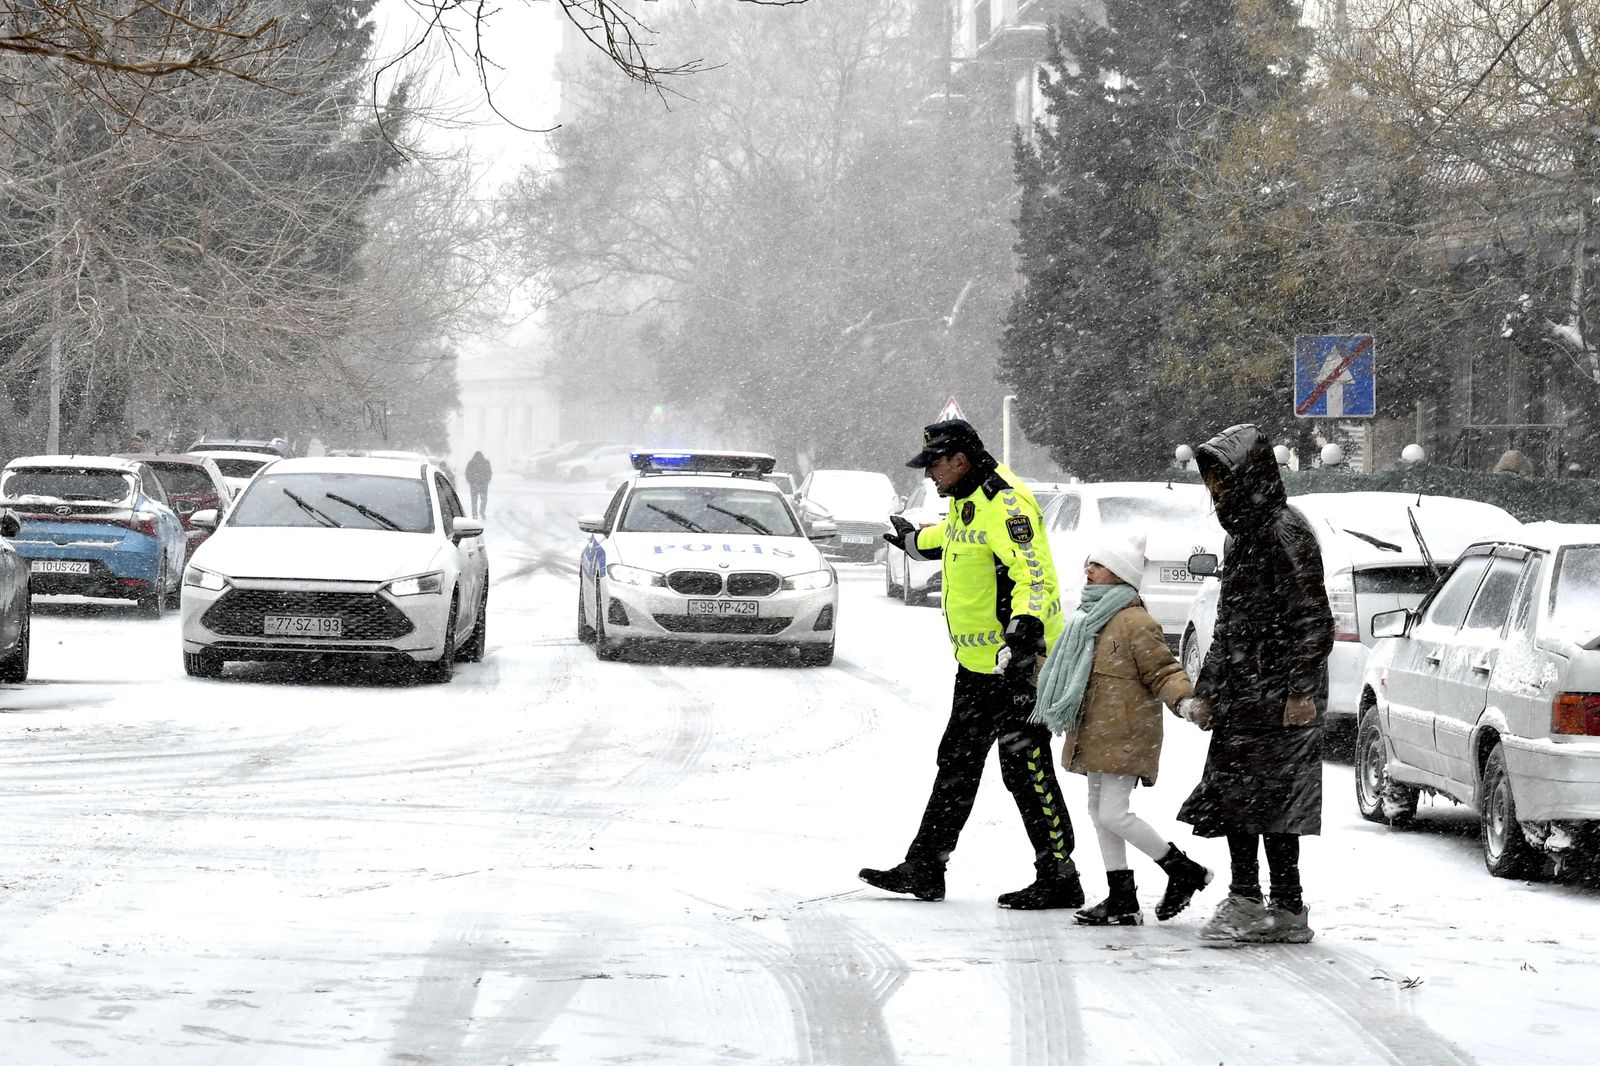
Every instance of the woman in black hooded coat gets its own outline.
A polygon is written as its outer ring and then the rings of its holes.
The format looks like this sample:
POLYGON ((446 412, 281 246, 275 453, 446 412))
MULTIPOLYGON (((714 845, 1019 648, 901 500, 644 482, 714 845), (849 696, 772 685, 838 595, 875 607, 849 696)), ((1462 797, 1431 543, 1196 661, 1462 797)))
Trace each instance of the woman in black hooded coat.
POLYGON ((1202 778, 1177 815, 1203 837, 1227 836, 1233 869, 1230 893, 1199 933, 1204 939, 1302 943, 1312 939, 1299 878, 1299 836, 1320 833, 1322 730, 1328 687, 1326 663, 1335 633, 1317 541, 1304 517, 1290 507, 1270 441, 1253 425, 1227 428, 1197 450, 1197 464, 1215 502, 1218 519, 1228 534, 1214 636, 1198 680, 1189 716, 1213 733, 1202 778), (1271 906, 1262 899, 1258 856, 1264 839, 1271 879, 1271 906))

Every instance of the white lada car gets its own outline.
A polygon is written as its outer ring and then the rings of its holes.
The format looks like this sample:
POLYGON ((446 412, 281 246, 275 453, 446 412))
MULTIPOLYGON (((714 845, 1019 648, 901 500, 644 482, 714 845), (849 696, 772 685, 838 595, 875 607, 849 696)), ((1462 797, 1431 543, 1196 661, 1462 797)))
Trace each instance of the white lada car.
MULTIPOLYGON (((581 555, 577 633, 603 659, 614 659, 630 647, 651 642, 716 643, 794 648, 806 665, 829 665, 834 652, 838 589, 833 567, 806 535, 792 506, 778 487, 763 480, 776 463, 770 455, 719 452, 637 452, 630 457, 637 473, 617 489, 604 514, 580 516, 578 526, 591 536, 581 555)), ((811 538, 824 539, 837 533, 831 521, 812 525, 811 538)))
POLYGON ((195 512, 190 521, 217 531, 196 551, 184 573, 182 608, 184 666, 191 676, 216 677, 229 660, 276 660, 335 655, 418 662, 432 681, 449 681, 455 661, 480 661, 485 648, 488 575, 482 522, 466 517, 451 483, 437 467, 423 461, 354 457, 281 459, 253 479, 219 522, 216 511, 195 512))

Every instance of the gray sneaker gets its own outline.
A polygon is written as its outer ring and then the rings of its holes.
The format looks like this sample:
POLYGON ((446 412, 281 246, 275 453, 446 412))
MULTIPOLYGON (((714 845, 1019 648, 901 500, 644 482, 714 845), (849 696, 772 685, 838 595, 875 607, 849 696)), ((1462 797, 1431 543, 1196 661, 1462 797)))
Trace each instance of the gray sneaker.
POLYGON ((1247 939, 1246 934, 1258 932, 1268 927, 1268 909, 1262 901, 1230 893, 1217 907, 1212 917, 1205 922, 1198 931, 1199 938, 1210 941, 1239 941, 1247 939))
POLYGON ((1315 932, 1309 927, 1309 906, 1303 906, 1301 911, 1297 913, 1275 906, 1267 908, 1263 922, 1253 924, 1237 938, 1244 943, 1278 943, 1301 944, 1311 942, 1315 932))

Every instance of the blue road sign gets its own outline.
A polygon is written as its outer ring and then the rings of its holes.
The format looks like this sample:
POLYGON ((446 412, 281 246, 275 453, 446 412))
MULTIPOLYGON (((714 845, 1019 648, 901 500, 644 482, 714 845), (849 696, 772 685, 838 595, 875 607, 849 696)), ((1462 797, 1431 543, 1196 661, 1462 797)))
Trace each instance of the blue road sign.
POLYGON ((1296 337, 1294 352, 1294 413, 1299 417, 1336 418, 1371 418, 1376 414, 1375 343, 1373 335, 1307 335, 1296 337))

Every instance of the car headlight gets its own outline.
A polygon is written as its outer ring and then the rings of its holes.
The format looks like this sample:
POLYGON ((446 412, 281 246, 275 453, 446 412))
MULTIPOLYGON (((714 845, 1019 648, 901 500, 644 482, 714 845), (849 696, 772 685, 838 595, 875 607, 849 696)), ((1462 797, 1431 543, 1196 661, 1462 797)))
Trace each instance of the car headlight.
POLYGON ((220 591, 228 587, 229 582, 225 576, 191 565, 184 570, 183 582, 184 586, 192 586, 212 591, 220 591))
POLYGON ((637 586, 665 586, 665 575, 636 567, 619 564, 608 564, 605 569, 605 577, 619 584, 637 586))
POLYGON ((784 580, 783 587, 790 590, 811 590, 829 587, 833 582, 833 574, 831 570, 824 569, 792 576, 784 580))
POLYGON ((396 580, 389 583, 387 589, 391 595, 399 597, 441 593, 443 589, 443 579, 441 571, 396 580))

